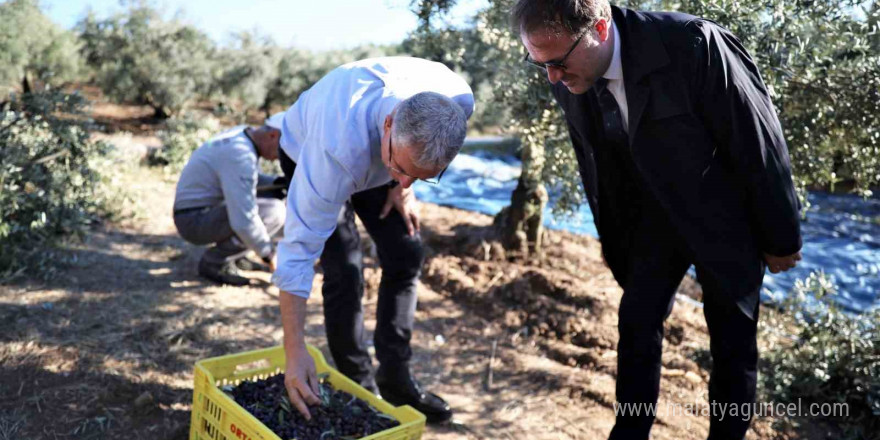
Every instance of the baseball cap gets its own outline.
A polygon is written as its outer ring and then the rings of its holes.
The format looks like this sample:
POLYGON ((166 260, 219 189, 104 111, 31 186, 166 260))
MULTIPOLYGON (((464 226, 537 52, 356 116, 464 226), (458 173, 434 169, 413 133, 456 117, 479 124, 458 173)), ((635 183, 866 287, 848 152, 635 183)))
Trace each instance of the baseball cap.
POLYGON ((278 130, 282 129, 285 112, 282 111, 275 114, 266 119, 264 123, 265 125, 278 130))

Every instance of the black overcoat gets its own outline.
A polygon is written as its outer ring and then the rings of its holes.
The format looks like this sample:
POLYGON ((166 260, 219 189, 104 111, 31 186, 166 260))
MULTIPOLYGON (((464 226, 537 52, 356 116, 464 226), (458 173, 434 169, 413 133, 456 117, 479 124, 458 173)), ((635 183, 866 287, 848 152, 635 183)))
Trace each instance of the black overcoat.
MULTIPOLYGON (((789 155, 777 115, 755 64, 735 35, 711 21, 679 13, 648 13, 612 7, 613 18, 621 38, 621 54, 629 121, 629 147, 638 175, 659 203, 692 254, 697 265, 721 282, 721 288, 750 317, 756 308, 764 271, 763 252, 782 257, 797 252, 802 246, 799 224, 799 206, 792 181, 789 155)), ((560 83, 553 85, 554 94, 565 114, 588 201, 593 213, 606 260, 616 279, 622 284, 630 274, 627 263, 630 252, 638 252, 638 244, 627 239, 635 224, 620 213, 633 201, 621 198, 610 200, 599 185, 614 185, 599 177, 597 153, 608 146, 604 139, 597 96, 593 88, 582 95, 573 95, 560 83)))

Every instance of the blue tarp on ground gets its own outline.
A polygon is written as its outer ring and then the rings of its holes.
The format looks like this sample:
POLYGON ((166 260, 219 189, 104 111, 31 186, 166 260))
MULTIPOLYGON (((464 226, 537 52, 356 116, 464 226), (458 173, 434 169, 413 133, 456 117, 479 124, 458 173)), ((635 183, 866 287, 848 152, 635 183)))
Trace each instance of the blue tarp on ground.
MULTIPOLYGON (((766 274, 764 282, 764 300, 778 300, 791 290, 796 280, 806 278, 812 271, 823 270, 833 278, 839 289, 835 299, 844 308, 858 312, 880 307, 880 201, 877 197, 866 200, 852 195, 833 195, 821 193, 811 193, 808 198, 812 204, 801 226, 805 242, 803 250, 804 259, 797 268, 782 274, 766 274)), ((439 185, 433 185, 421 182, 414 186, 417 196, 420 200, 494 215, 510 203, 510 195, 515 188, 520 172, 520 162, 514 157, 485 152, 476 152, 469 154, 460 154, 450 166, 439 185)), ((545 225, 550 228, 597 236, 589 206, 585 203, 574 217, 568 218, 554 218, 548 209, 545 215, 545 225)))

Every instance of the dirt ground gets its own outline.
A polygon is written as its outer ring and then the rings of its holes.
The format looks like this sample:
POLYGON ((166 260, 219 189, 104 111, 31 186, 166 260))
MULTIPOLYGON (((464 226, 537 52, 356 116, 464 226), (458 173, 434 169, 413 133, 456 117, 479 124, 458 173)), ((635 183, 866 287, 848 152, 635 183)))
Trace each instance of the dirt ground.
MULTIPOLYGON (((197 277, 195 267, 202 250, 178 238, 170 216, 176 177, 140 166, 131 159, 118 163, 125 176, 115 183, 130 193, 126 220, 102 226, 59 251, 59 274, 47 283, 27 274, 0 287, 0 439, 187 439, 189 432, 194 363, 200 359, 278 345, 281 340, 278 290, 269 284, 267 273, 250 273, 256 282, 248 288, 218 287, 197 277)), ((602 263, 596 239, 560 232, 547 232, 547 255, 530 265, 509 262, 491 238, 491 217, 424 203, 422 209, 424 241, 429 249, 420 287, 412 366, 426 387, 447 398, 456 411, 453 423, 427 429, 424 439, 605 439, 614 423, 616 312, 622 293, 602 263)), ((708 372, 708 338, 700 305, 681 294, 667 325, 660 405, 706 403, 708 372)), ((655 439, 699 439, 708 435, 708 417, 679 414, 659 415, 652 434, 655 439)), ((762 417, 751 425, 750 439, 813 438, 814 429, 762 417)), ((308 341, 328 354, 323 333, 319 273, 309 306, 308 341)), ((157 140, 145 134, 102 136, 119 145, 125 156, 137 157, 157 140)), ((372 260, 367 261, 367 327, 373 329, 379 272, 372 260)), ((699 287, 686 279, 681 292, 698 297, 699 287)))

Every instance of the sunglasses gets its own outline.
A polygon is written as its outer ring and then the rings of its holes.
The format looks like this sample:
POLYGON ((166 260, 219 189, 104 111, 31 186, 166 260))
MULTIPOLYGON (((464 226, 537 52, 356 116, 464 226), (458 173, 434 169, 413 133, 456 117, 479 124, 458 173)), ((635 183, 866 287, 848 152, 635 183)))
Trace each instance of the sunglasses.
POLYGON ((528 63, 545 71, 550 67, 557 68, 562 70, 566 69, 565 61, 567 58, 573 51, 586 34, 585 32, 577 39, 563 57, 558 61, 552 61, 540 62, 531 58, 530 54, 527 51, 523 60, 528 63))

